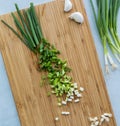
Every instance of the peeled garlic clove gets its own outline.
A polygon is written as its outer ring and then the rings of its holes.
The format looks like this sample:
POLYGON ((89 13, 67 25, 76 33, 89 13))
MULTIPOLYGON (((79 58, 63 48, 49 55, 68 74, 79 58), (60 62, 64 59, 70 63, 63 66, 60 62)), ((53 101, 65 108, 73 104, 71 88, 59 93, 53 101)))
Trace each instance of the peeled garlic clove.
POLYGON ((65 0, 64 11, 67 12, 71 10, 72 8, 72 2, 69 0, 65 0))
POLYGON ((74 20, 75 22, 79 23, 83 23, 84 22, 84 18, 82 14, 79 12, 76 12, 72 13, 69 17, 69 18, 74 20))

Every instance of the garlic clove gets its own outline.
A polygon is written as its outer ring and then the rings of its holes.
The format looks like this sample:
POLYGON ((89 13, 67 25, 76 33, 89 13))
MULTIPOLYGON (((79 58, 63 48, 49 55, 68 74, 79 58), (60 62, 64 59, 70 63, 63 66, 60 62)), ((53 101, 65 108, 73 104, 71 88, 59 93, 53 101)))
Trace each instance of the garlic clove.
POLYGON ((77 12, 75 12, 73 13, 68 17, 78 23, 82 24, 84 22, 84 18, 82 14, 83 13, 77 12))
POLYGON ((64 9, 65 12, 69 12, 72 8, 72 6, 73 6, 71 1, 69 0, 65 0, 64 9))

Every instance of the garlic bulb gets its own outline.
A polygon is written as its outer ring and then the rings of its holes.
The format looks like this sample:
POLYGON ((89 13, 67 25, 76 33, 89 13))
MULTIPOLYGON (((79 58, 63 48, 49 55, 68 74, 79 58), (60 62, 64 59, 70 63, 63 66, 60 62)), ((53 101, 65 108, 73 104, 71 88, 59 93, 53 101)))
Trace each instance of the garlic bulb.
POLYGON ((79 23, 83 23, 84 22, 84 18, 82 14, 79 12, 76 12, 72 13, 69 17, 69 18, 74 20, 75 22, 79 23))
POLYGON ((72 8, 72 2, 69 0, 65 0, 64 11, 67 12, 71 10, 72 8))

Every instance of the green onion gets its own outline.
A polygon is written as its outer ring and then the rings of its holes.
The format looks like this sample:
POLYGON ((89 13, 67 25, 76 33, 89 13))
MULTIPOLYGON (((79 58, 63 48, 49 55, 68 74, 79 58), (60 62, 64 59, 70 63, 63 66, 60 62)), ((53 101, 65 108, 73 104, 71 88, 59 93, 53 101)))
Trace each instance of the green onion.
POLYGON ((110 55, 109 50, 108 52, 109 48, 113 54, 117 59, 120 63, 120 56, 119 58, 120 52, 120 42, 117 32, 117 18, 120 2, 120 0, 96 0, 97 4, 97 13, 96 13, 94 5, 92 0, 90 0, 91 5, 93 10, 93 12, 95 19, 96 23, 100 36, 101 40, 104 50, 105 64, 106 68, 106 72, 110 71, 108 69, 109 62, 115 70, 116 66, 117 67, 112 58, 110 55), (112 36, 112 40, 111 38, 112 36))
MULTIPOLYGON (((58 56, 60 53, 60 51, 58 50, 45 39, 43 35, 41 26, 40 25, 34 8, 33 3, 31 3, 29 8, 21 12, 16 3, 15 5, 19 19, 15 14, 11 13, 12 16, 15 24, 19 32, 16 31, 9 25, 4 21, 2 19, 2 21, 18 38, 31 50, 35 53, 38 58, 38 65, 39 69, 45 71, 47 75, 46 76, 42 76, 40 84, 40 86, 42 86, 47 83, 48 80, 53 93, 58 97, 59 101, 59 105, 61 105, 60 100, 61 102, 60 97, 64 95, 68 96, 67 95, 71 90, 72 87, 73 89, 73 84, 72 79, 71 77, 67 75, 70 71, 70 69, 67 65, 67 62, 59 58, 58 56)), ((48 92, 48 96, 52 93, 48 92)))

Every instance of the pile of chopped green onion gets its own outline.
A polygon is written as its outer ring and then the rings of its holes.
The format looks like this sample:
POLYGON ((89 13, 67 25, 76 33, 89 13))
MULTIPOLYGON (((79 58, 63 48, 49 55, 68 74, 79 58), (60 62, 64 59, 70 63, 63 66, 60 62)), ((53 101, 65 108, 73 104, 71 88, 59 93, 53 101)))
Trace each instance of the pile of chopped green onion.
MULTIPOLYGON (((38 56, 38 66, 40 70, 46 71, 47 75, 46 79, 48 80, 52 90, 51 92, 55 94, 56 96, 61 98, 64 94, 66 97, 66 98, 71 96, 74 92, 76 89, 76 96, 77 94, 79 98, 80 96, 79 91, 77 91, 77 85, 72 82, 72 78, 67 74, 70 72, 70 68, 67 66, 67 62, 58 58, 58 56, 60 53, 57 49, 46 40, 43 35, 42 30, 37 17, 33 3, 31 3, 29 8, 21 12, 18 7, 16 3, 15 6, 17 11, 18 17, 18 18, 16 17, 14 13, 11 13, 12 16, 15 24, 19 32, 16 31, 9 25, 4 21, 2 20, 3 23, 10 29, 11 29, 16 36, 32 51, 38 56)), ((61 102, 61 100, 58 101, 61 102)), ((50 96, 50 93, 49 94, 50 96)))
POLYGON ((108 74, 109 70, 108 67, 110 62, 110 65, 111 63, 113 69, 117 68, 117 66, 113 60, 110 54, 109 50, 111 50, 111 51, 115 57, 118 61, 119 63, 120 61, 120 39, 117 32, 117 18, 120 5, 120 0, 96 0, 97 7, 97 11, 95 8, 92 0, 90 0, 94 15, 96 23, 101 39, 104 50, 105 63, 106 67, 106 71, 108 74))

